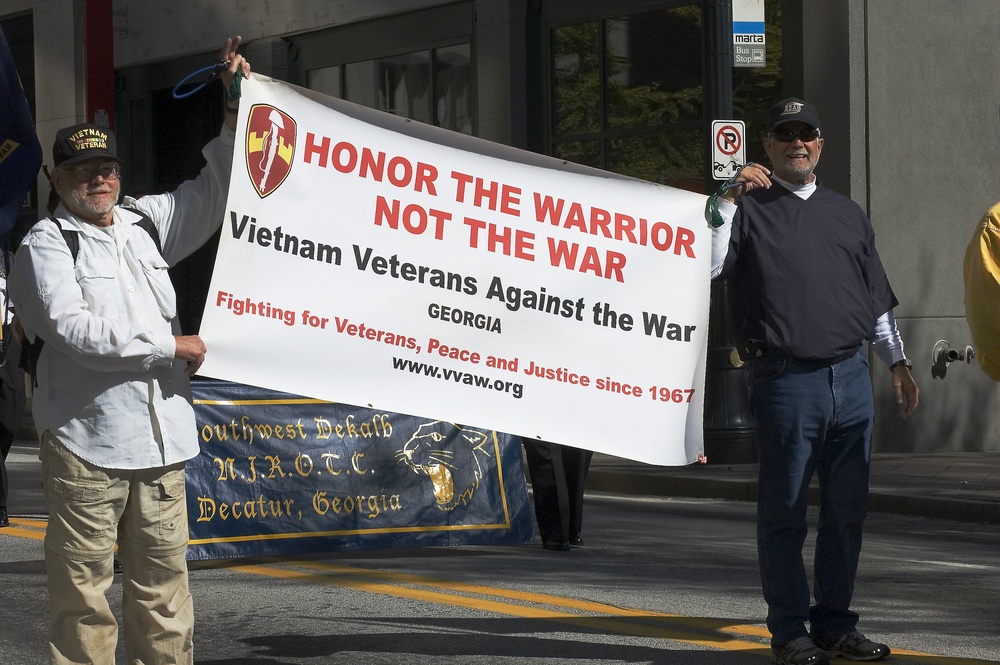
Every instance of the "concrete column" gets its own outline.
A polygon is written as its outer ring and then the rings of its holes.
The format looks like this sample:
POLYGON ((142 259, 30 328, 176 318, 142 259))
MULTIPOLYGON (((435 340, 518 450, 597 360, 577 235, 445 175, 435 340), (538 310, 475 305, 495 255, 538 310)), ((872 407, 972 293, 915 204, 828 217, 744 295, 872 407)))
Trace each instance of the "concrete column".
POLYGON ((849 55, 852 51, 848 27, 851 6, 857 4, 854 0, 810 0, 803 3, 803 66, 805 99, 816 105, 819 111, 825 143, 817 174, 828 187, 853 198, 865 207, 864 190, 852 191, 851 170, 852 143, 851 138, 852 111, 862 114, 862 106, 853 104, 850 92, 851 75, 849 55))
MULTIPOLYGON (((35 95, 37 132, 43 151, 43 163, 52 168, 51 147, 58 129, 83 121, 86 107, 83 51, 82 0, 37 0, 33 5, 34 42, 36 88, 35 95)), ((48 184, 43 174, 39 177, 40 208, 43 208, 48 192, 48 184)))
MULTIPOLYGON (((511 17, 512 3, 508 0, 477 0, 475 8, 476 19, 475 32, 477 75, 478 136, 492 141, 509 145, 511 141, 510 109, 511 105, 511 17)), ((523 25, 523 16, 519 19, 523 25)))

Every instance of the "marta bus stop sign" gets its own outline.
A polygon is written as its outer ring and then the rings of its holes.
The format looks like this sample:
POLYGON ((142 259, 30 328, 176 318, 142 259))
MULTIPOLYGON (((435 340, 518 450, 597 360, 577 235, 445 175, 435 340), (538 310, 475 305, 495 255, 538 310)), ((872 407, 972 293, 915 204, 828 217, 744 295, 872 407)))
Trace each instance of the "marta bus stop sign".
POLYGON ((713 143, 713 179, 722 181, 727 180, 736 172, 737 168, 745 163, 745 126, 742 121, 730 120, 715 120, 712 127, 713 143))

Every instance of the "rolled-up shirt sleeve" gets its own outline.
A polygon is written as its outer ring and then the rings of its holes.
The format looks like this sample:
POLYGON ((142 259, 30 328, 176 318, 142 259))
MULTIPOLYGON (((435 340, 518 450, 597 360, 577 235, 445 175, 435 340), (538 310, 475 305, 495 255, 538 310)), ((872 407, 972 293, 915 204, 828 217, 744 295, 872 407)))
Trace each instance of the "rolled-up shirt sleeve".
POLYGON ((902 339, 897 327, 893 312, 889 310, 880 316, 877 321, 870 340, 874 353, 889 367, 906 358, 903 347, 902 339))
POLYGON ((737 207, 734 203, 721 198, 718 202, 718 210, 723 220, 723 224, 712 229, 712 249, 711 276, 714 280, 721 275, 729 252, 733 221, 737 211, 737 207))

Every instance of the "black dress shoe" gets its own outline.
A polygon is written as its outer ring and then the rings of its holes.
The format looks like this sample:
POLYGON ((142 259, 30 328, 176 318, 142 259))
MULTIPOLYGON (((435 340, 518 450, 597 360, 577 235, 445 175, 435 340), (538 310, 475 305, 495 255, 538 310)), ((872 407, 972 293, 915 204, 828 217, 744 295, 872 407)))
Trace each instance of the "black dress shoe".
POLYGON ((830 665, 829 657, 808 637, 799 637, 785 644, 771 647, 774 657, 773 662, 777 665, 830 665))
POLYGON ((548 550, 559 551, 566 551, 570 550, 570 544, 565 538, 559 537, 543 540, 543 547, 548 550))
POLYGON ((6 527, 10 526, 9 516, 6 508, 0 508, 0 528, 6 527))
POLYGON ((870 661, 879 660, 888 656, 891 652, 887 645, 870 640, 858 631, 854 630, 844 634, 825 639, 815 638, 815 644, 829 656, 840 657, 855 661, 870 661))
POLYGON ((584 542, 582 538, 579 533, 575 533, 570 535, 569 540, 569 546, 575 548, 579 548, 584 546, 584 542))

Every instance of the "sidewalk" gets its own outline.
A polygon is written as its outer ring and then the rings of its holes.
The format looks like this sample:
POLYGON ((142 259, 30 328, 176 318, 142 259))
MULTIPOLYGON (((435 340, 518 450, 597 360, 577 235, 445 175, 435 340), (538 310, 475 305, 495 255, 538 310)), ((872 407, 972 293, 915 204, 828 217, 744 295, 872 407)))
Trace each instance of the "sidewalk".
MULTIPOLYGON (((872 461, 870 511, 1000 525, 1000 453, 949 452, 928 454, 875 454, 872 461)), ((594 454, 586 489, 617 494, 669 497, 713 498, 747 501, 756 500, 757 464, 698 464, 680 467, 654 466, 601 454, 594 454)), ((817 504, 814 479, 812 501, 817 504)))

